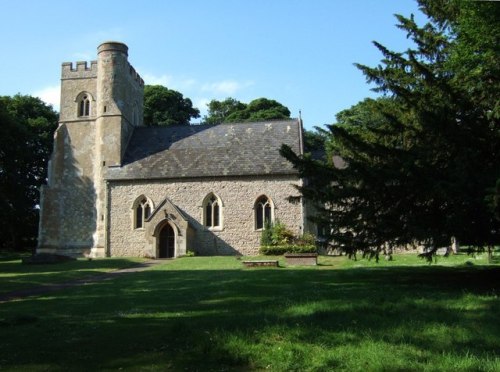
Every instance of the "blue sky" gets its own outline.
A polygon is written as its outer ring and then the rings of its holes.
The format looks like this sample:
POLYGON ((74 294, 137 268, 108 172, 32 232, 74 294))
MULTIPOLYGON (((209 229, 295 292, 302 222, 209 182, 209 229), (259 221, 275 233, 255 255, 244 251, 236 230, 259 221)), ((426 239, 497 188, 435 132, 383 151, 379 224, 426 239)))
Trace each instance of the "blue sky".
POLYGON ((148 84, 160 84, 179 91, 205 114, 207 101, 232 97, 247 103, 253 99, 263 97, 277 100, 289 108, 294 118, 301 112, 306 128, 334 122, 336 113, 373 94, 362 73, 352 65, 356 62, 372 66, 379 64, 381 55, 371 42, 375 40, 396 51, 405 51, 410 45, 404 33, 396 28, 395 13, 406 15, 415 14, 420 23, 424 20, 414 0, 178 0, 141 1, 111 0, 59 1, 0 0, 3 16, 0 25, 0 95, 29 94, 41 97, 58 109, 60 69, 61 63, 96 59, 96 48, 102 42, 112 40, 124 42, 129 46, 129 60, 148 84))

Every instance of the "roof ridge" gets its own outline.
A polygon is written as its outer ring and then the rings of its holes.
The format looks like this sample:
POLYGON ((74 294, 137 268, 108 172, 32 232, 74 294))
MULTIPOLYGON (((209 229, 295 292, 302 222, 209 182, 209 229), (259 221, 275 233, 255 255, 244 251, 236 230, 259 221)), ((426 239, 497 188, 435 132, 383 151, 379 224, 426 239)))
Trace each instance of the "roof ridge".
POLYGON ((203 128, 220 126, 237 125, 263 125, 273 123, 283 123, 298 122, 300 118, 291 118, 287 119, 277 119, 256 121, 242 122, 241 121, 237 122, 225 122, 217 124, 195 124, 185 125, 177 124, 179 125, 157 126, 147 126, 135 127, 140 129, 149 128, 155 128, 160 129, 169 128, 173 129, 174 128, 203 128))

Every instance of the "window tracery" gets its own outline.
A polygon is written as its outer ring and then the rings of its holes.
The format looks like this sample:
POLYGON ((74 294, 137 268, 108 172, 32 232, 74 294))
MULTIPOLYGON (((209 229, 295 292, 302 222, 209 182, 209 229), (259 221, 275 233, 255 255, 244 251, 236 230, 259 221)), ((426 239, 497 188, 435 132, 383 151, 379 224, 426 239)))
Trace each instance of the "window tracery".
POLYGON ((205 198, 204 204, 203 202, 204 218, 203 216, 204 225, 209 228, 220 228, 222 225, 222 217, 221 204, 222 204, 220 200, 217 196, 212 193, 212 194, 205 198))
POLYGON ((256 201, 254 211, 255 209, 255 226, 256 230, 265 229, 266 226, 273 222, 274 208, 271 199, 264 195, 261 195, 256 201))
POLYGON ((152 210, 152 206, 150 201, 146 197, 142 196, 143 197, 138 198, 134 204, 134 228, 139 229, 144 228, 145 222, 151 215, 152 210))

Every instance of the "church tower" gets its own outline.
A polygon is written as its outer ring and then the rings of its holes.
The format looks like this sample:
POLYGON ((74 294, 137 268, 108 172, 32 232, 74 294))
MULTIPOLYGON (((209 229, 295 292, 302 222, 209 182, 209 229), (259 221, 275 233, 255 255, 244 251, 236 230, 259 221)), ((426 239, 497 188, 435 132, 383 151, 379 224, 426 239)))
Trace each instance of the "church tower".
POLYGON ((59 125, 54 137, 54 148, 49 165, 48 184, 41 188, 39 239, 37 253, 54 253, 78 256, 82 255, 101 256, 106 255, 106 191, 106 175, 108 167, 120 166, 129 140, 135 127, 143 125, 143 94, 144 82, 128 61, 128 48, 125 44, 117 42, 105 42, 98 47, 98 61, 87 62, 63 63, 61 79, 61 101, 59 125))

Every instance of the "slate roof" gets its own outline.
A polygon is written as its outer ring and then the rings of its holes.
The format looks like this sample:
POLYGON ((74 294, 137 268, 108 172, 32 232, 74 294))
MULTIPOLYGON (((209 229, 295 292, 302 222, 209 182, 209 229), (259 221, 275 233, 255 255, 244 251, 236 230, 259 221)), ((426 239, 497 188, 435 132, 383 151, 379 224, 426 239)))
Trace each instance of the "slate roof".
POLYGON ((228 124, 166 127, 141 127, 135 128, 125 154, 122 166, 108 168, 107 180, 211 177, 218 176, 235 176, 297 174, 290 163, 278 153, 282 144, 287 144, 297 153, 301 153, 301 126, 299 120, 294 120, 228 124))

